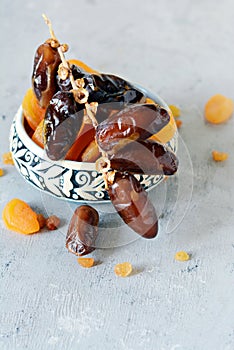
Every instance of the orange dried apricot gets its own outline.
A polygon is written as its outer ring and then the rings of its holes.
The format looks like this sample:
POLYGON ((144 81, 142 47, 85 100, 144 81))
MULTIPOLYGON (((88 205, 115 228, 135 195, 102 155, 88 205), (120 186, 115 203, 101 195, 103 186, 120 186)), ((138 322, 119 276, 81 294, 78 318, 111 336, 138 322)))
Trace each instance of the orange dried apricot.
POLYGON ((188 261, 190 258, 189 254, 187 252, 183 251, 180 251, 176 253, 174 258, 176 259, 174 260, 181 261, 188 261))
POLYGON ((2 213, 2 217, 5 225, 8 229, 15 231, 22 234, 30 234, 38 232, 41 228, 37 219, 37 215, 31 208, 27 203, 19 199, 15 198, 8 202, 4 208, 2 213))
POLYGON ((0 177, 4 175, 4 172, 2 168, 0 168, 0 177))
POLYGON ((94 259, 92 258, 78 258, 77 260, 80 266, 81 266, 85 268, 92 268, 90 267, 94 266, 94 259))
POLYGON ((180 111, 179 107, 178 107, 174 105, 169 105, 169 107, 174 117, 175 118, 179 117, 181 115, 181 111, 180 111))
POLYGON ((3 154, 2 157, 3 163, 9 165, 14 165, 14 162, 12 157, 12 153, 11 152, 7 152, 3 154))
POLYGON ((132 265, 128 262, 124 262, 122 263, 116 264, 114 268, 114 271, 116 275, 122 277, 126 277, 130 275, 132 271, 132 265))
MULTIPOLYGON (((170 116, 170 120, 168 124, 162 129, 160 131, 149 138, 150 139, 160 143, 164 144, 171 140, 176 132, 177 129, 175 121, 174 116, 171 110, 169 109, 168 111, 170 116)), ((156 102, 149 98, 146 98, 146 103, 152 103, 156 104, 156 102)))
POLYGON ((44 148, 44 118, 39 124, 34 132, 32 136, 32 139, 39 147, 44 148))
POLYGON ((23 113, 30 127, 35 131, 37 127, 41 121, 44 117, 45 113, 45 109, 40 106, 38 101, 32 89, 33 88, 31 88, 27 90, 27 91, 22 102, 22 105, 23 113))
POLYGON ((170 116, 170 120, 168 124, 162 129, 157 133, 153 135, 153 136, 149 138, 160 143, 164 144, 171 140, 176 132, 177 128, 176 125, 175 120, 171 111, 169 111, 170 116))
POLYGON ((147 98, 146 99, 145 103, 154 104, 155 104, 155 101, 151 100, 153 99, 147 98))
POLYGON ((92 74, 99 74, 99 72, 93 69, 87 65, 83 62, 79 60, 75 59, 71 59, 67 61, 71 64, 73 64, 80 67, 81 68, 85 71, 92 74))
POLYGON ((224 152, 213 151, 212 154, 213 160, 217 162, 221 162, 227 160, 228 158, 228 154, 224 152))
POLYGON ((218 124, 226 122, 231 116, 233 114, 234 106, 233 100, 224 96, 220 94, 216 94, 209 99, 205 106, 205 119, 209 122, 214 124, 218 124))

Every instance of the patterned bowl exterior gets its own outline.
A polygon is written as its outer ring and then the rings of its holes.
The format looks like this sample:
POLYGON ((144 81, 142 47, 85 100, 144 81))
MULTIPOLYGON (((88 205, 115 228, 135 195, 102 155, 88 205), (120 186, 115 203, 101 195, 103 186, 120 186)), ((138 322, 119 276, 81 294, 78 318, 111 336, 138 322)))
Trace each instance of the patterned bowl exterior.
MULTIPOLYGON (((26 181, 33 185, 37 188, 59 198, 76 202, 80 201, 91 202, 106 202, 110 200, 104 187, 104 183, 101 174, 96 171, 95 167, 95 163, 88 163, 69 161, 66 160, 53 162, 48 158, 43 150, 33 142, 26 132, 23 125, 23 120, 22 107, 20 107, 13 121, 10 134, 10 149, 12 153, 15 165, 20 174, 24 177, 26 181)), ((157 186, 164 178, 163 174, 159 176, 152 175, 135 175, 147 191, 157 186)), ((172 151, 176 152, 177 148, 177 131, 173 137, 167 144, 172 151)), ((152 96, 147 91, 147 95, 152 98, 164 107, 168 108, 166 104, 158 97, 152 96)))

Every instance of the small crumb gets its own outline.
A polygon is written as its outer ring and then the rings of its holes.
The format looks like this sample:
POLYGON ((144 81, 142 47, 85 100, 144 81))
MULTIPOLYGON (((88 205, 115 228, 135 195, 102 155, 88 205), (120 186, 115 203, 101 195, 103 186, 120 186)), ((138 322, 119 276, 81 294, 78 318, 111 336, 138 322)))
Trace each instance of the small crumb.
POLYGON ((228 154, 224 152, 213 151, 212 154, 213 160, 217 162, 221 162, 227 160, 228 158, 228 154))
POLYGON ((53 215, 49 217, 46 220, 46 225, 47 229, 51 230, 55 230, 59 227, 60 223, 60 219, 57 216, 53 215))
POLYGON ((179 129, 182 125, 183 124, 182 121, 177 119, 178 120, 175 120, 177 128, 179 129))
POLYGON ((80 266, 81 266, 85 268, 92 268, 90 267, 94 266, 94 259, 92 258, 78 258, 77 260, 80 266))
POLYGON ((128 262, 124 262, 122 263, 116 264, 114 268, 114 271, 116 275, 122 277, 126 277, 130 275, 132 271, 132 265, 128 262))
POLYGON ((2 156, 3 163, 6 164, 14 165, 13 159, 12 157, 12 153, 10 152, 6 152, 8 153, 4 153, 2 156))
POLYGON ((44 214, 37 214, 37 219, 39 223, 40 227, 40 229, 44 228, 46 224, 46 218, 42 215, 44 214))
POLYGON ((179 108, 177 106, 173 105, 169 105, 169 107, 174 117, 174 118, 178 118, 181 114, 181 112, 179 108))
POLYGON ((180 251, 176 253, 174 259, 178 261, 188 261, 190 258, 189 254, 186 252, 184 251, 180 251))
POLYGON ((2 168, 0 168, 0 177, 4 175, 4 172, 2 168))

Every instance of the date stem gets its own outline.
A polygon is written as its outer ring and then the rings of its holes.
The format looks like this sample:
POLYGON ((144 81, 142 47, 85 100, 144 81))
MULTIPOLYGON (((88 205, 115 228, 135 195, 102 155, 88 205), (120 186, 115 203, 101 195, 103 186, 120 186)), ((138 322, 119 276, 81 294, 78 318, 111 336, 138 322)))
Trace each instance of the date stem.
POLYGON ((85 103, 85 106, 87 115, 91 121, 95 129, 98 125, 98 124, 97 120, 95 116, 97 111, 98 103, 96 102, 92 102, 89 104, 90 103, 85 103))
POLYGON ((42 14, 42 16, 45 21, 45 22, 49 28, 50 33, 51 37, 53 40, 58 41, 53 30, 51 21, 50 20, 45 14, 42 14))
MULTIPOLYGON (((60 74, 61 79, 65 79, 69 76, 72 87, 72 91, 75 101, 81 104, 85 104, 86 113, 88 117, 92 123, 95 129, 97 128, 98 124, 97 120, 95 116, 97 111, 98 103, 96 102, 88 103, 89 92, 84 88, 84 80, 82 79, 75 80, 73 76, 71 68, 68 61, 66 59, 64 53, 68 50, 68 46, 65 44, 60 44, 60 43, 55 35, 52 25, 52 23, 48 17, 44 14, 41 14, 44 20, 49 29, 50 34, 53 41, 52 45, 56 48, 58 52, 62 62, 59 69, 58 74, 60 74)), ((108 158, 107 153, 99 147, 99 149, 102 155, 100 162, 96 164, 98 171, 102 172, 106 187, 107 189, 107 175, 106 175, 110 168, 110 162, 108 158)))
POLYGON ((79 103, 80 104, 86 103, 88 100, 89 93, 88 92, 82 85, 81 87, 78 81, 78 86, 74 78, 69 63, 66 61, 64 53, 68 50, 68 45, 64 44, 60 44, 54 33, 50 19, 44 14, 42 16, 49 28, 50 33, 52 40, 54 40, 57 44, 56 46, 62 62, 62 66, 68 73, 71 82, 72 88, 72 92, 74 96, 75 101, 79 103))
POLYGON ((77 86, 71 71, 69 63, 66 61, 62 46, 61 44, 58 48, 58 52, 60 56, 62 63, 63 67, 69 72, 69 76, 71 83, 72 87, 74 90, 78 90, 79 89, 78 86, 77 86))

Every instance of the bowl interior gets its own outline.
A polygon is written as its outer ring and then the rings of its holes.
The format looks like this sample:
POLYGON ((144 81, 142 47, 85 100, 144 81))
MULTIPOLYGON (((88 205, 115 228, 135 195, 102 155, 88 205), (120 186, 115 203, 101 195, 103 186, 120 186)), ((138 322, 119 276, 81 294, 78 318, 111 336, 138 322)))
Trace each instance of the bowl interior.
MULTIPOLYGON (((41 148, 30 138, 25 129, 22 107, 20 107, 15 117, 12 127, 10 139, 11 147, 15 164, 17 169, 29 183, 35 186, 43 191, 60 198, 71 201, 81 201, 101 203, 109 201, 102 175, 97 172, 95 163, 80 162, 67 160, 53 161, 47 157, 45 151, 41 148)), ((164 179, 164 175, 135 175, 146 190, 150 190, 159 184, 164 179)), ((169 109, 166 103, 158 96, 141 87, 137 86, 144 94, 166 109, 169 109)), ((174 136, 167 144, 172 151, 176 152, 177 148, 177 132, 174 136)))
MULTIPOLYGON (((26 147, 40 158, 50 162, 69 169, 80 170, 86 170, 84 169, 92 170, 96 170, 95 163, 82 162, 66 160, 59 160, 54 162, 48 158, 44 150, 40 147, 30 138, 25 129, 24 124, 24 118, 22 110, 22 106, 20 106, 15 117, 15 121, 17 126, 17 131, 20 137, 23 141, 26 147)), ((154 101, 166 109, 169 110, 168 106, 163 99, 162 99, 157 95, 136 84, 134 84, 137 88, 143 92, 146 96, 154 101)), ((176 145, 173 150, 176 151, 176 145)))

